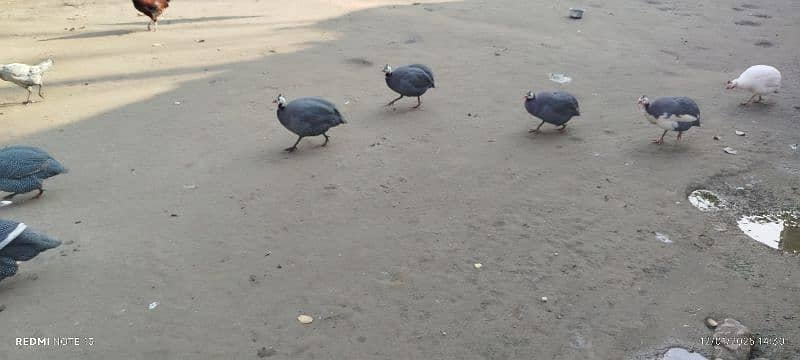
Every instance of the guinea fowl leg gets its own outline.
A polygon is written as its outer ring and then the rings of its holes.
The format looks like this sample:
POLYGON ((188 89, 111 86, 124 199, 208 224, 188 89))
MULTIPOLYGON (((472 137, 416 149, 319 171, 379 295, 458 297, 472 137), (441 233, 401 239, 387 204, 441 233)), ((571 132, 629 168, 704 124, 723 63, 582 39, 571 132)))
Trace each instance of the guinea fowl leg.
POLYGON ((760 95, 758 95, 758 99, 754 102, 758 103, 762 103, 763 101, 763 97, 760 95))
POLYGON ((42 84, 39 84, 38 87, 38 94, 43 100, 45 97, 42 92, 42 84))
POLYGON ((40 189, 39 187, 37 195, 36 195, 31 199, 37 199, 43 195, 44 191, 41 187, 40 189))
POLYGON ((743 105, 747 105, 754 100, 755 97, 759 95, 755 94, 752 96, 746 101, 740 104, 743 105))
POLYGON ((418 105, 414 106, 413 108, 417 109, 418 108, 422 105, 421 102, 421 97, 417 97, 418 101, 418 105))
POLYGON ((157 31, 157 22, 158 20, 157 19, 153 21, 153 26, 154 24, 153 28, 154 28, 153 30, 154 32, 157 31))
POLYGON ((538 133, 541 127, 541 126, 546 122, 542 121, 537 128, 529 130, 529 133, 538 133))
POLYGON ((679 131, 677 137, 677 141, 680 141, 682 136, 682 131, 679 131))
POLYGON ((664 137, 668 131, 669 130, 665 130, 662 134, 660 138, 658 139, 652 140, 652 142, 659 145, 664 143, 664 137))
POLYGON ((152 31, 152 18, 148 23, 147 27, 147 31, 152 31))
POLYGON ((327 145, 329 141, 329 136, 327 134, 323 133, 322 135, 324 136, 325 140, 323 144, 321 146, 323 147, 327 145))
POLYGON ((4 198, 3 196, 3 200, 10 200, 15 196, 19 194, 17 193, 13 193, 8 195, 7 194, 4 198))
POLYGON ((564 131, 565 133, 566 127, 567 125, 565 124, 563 125, 562 126, 562 127, 557 129, 558 131, 563 133, 564 131))
POLYGON ((295 142, 293 146, 285 149, 284 150, 288 152, 292 152, 296 150, 298 145, 302 138, 302 135, 300 138, 299 136, 296 142, 295 142))
POLYGON ((404 96, 402 95, 397 98, 393 100, 387 104, 386 105, 387 107, 392 105, 397 101, 403 98, 404 96))

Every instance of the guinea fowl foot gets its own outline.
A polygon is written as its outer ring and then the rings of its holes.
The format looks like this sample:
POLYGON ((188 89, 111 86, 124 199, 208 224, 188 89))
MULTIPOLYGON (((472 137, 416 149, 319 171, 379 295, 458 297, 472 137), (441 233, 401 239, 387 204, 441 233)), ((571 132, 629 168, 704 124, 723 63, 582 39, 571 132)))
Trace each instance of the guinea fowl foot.
POLYGON ((559 132, 564 133, 566 130, 566 125, 563 126, 557 129, 559 132))
POLYGON ((37 195, 36 195, 31 199, 37 199, 41 197, 43 195, 44 191, 43 189, 38 189, 38 191, 37 195))
POLYGON ((655 139, 651 141, 652 143, 660 145, 664 143, 664 140, 662 139, 655 139))
POLYGON ((328 146, 327 145, 329 141, 329 136, 328 136, 325 134, 322 135, 325 137, 325 140, 321 146, 322 147, 328 146))
POLYGON ((2 198, 4 200, 11 200, 15 195, 16 197, 17 193, 14 193, 7 195, 2 198))
POLYGON ((287 148, 286 148, 283 150, 290 153, 293 152, 298 148, 295 146, 287 148))
POLYGON ((537 128, 535 129, 529 129, 528 133, 533 134, 541 133, 539 132, 541 131, 537 128))

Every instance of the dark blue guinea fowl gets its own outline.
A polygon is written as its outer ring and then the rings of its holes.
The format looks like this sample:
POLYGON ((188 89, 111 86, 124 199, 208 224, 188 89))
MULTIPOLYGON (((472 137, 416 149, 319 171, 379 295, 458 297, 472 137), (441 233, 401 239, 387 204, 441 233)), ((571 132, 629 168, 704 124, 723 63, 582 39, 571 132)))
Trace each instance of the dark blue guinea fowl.
POLYGON ((33 258, 43 251, 57 247, 61 244, 59 241, 29 229, 23 224, 8 220, 0 219, 0 280, 15 275, 18 269, 17 261, 27 261, 33 258))
POLYGON ((29 146, 10 146, 0 150, 0 190, 12 193, 3 198, 7 200, 18 194, 30 192, 36 190, 40 191, 34 198, 40 197, 44 191, 42 185, 43 180, 68 171, 57 161, 46 152, 38 148, 29 146))
POLYGON ((548 123, 562 127, 557 130, 562 131, 566 128, 566 124, 572 117, 581 115, 578 102, 575 97, 568 93, 559 91, 551 92, 542 92, 535 94, 531 91, 525 96, 525 107, 528 112, 534 116, 542 120, 538 127, 529 131, 536 134, 544 123, 548 123))
POLYGON ((672 96, 658 98, 652 101, 646 96, 640 96, 638 102, 647 120, 651 123, 658 126, 664 130, 660 138, 653 140, 653 143, 662 144, 664 137, 668 131, 678 131, 677 140, 681 140, 682 132, 689 130, 692 127, 696 126, 700 127, 700 111, 696 102, 688 97, 672 96))
POLYGON ((433 72, 428 66, 420 64, 413 64, 393 69, 387 64, 382 71, 385 73, 385 80, 388 87, 401 95, 387 104, 386 106, 390 106, 399 100, 406 96, 411 97, 417 97, 419 103, 413 108, 419 108, 421 105, 421 96, 426 93, 428 89, 435 87, 433 72))
POLYGON ((284 150, 290 152, 295 151, 302 137, 317 136, 321 135, 325 137, 325 141, 322 146, 327 145, 329 138, 326 132, 331 128, 346 123, 346 121, 335 106, 335 105, 323 99, 315 97, 306 97, 296 99, 288 103, 284 97, 280 95, 274 102, 278 103, 277 116, 281 124, 299 137, 293 146, 284 150))

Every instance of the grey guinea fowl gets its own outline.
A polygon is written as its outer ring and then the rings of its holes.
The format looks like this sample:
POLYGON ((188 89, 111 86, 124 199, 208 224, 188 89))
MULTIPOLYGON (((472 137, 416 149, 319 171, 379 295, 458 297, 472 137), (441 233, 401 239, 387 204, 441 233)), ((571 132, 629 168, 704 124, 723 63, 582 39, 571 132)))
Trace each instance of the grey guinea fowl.
POLYGON ((638 103, 646 118, 649 122, 658 126, 664 130, 660 138, 651 141, 657 144, 663 144, 665 135, 669 131, 678 131, 677 140, 680 140, 683 132, 688 130, 694 126, 700 127, 700 111, 698 106, 695 101, 687 97, 661 97, 651 101, 645 94, 638 99, 638 103))
POLYGON ((335 106, 335 105, 323 99, 316 97, 306 97, 296 99, 288 103, 282 95, 278 95, 277 99, 273 103, 278 103, 277 116, 281 124, 299 137, 292 147, 284 149, 289 152, 296 150, 301 138, 309 136, 317 136, 321 135, 325 137, 325 141, 322 146, 327 145, 329 138, 326 132, 331 128, 346 123, 346 121, 335 106))
POLYGON ((573 116, 580 116, 580 111, 578 102, 575 97, 568 93, 559 91, 549 92, 541 92, 535 95, 533 91, 529 91, 525 97, 525 107, 528 112, 542 121, 537 128, 529 130, 530 133, 538 133, 541 126, 545 123, 549 123, 558 126, 562 126, 558 130, 563 132, 566 128, 566 124, 573 116))
POLYGON ((61 244, 59 241, 29 229, 24 223, 18 223, 10 220, 0 219, 0 280, 15 275, 18 269, 17 261, 27 261, 37 256, 40 252, 57 247, 61 244))
POLYGON ((421 105, 421 96, 430 88, 435 88, 434 77, 431 69, 425 65, 419 64, 414 64, 403 66, 393 70, 390 65, 386 64, 383 70, 387 86, 394 91, 401 95, 387 104, 386 106, 390 106, 405 96, 412 97, 417 97, 419 103, 413 108, 419 108, 421 105))
POLYGON ((39 148, 28 146, 10 146, 0 150, 0 190, 12 193, 3 198, 6 200, 10 199, 16 195, 33 191, 38 189, 39 193, 33 198, 39 198, 44 193, 42 181, 46 179, 68 171, 61 164, 47 153, 39 148))

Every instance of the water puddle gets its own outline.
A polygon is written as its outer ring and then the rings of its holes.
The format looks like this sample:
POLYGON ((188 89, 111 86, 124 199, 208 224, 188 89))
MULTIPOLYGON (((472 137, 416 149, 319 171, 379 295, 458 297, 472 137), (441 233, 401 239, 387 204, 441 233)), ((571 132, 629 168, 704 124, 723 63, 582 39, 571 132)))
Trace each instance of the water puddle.
POLYGON ((796 252, 800 251, 800 213, 795 211, 786 211, 764 215, 746 216, 742 217, 737 223, 739 228, 747 235, 755 240, 772 248, 790 252, 796 252))
POLYGON ((707 360, 707 358, 697 353, 690 351, 686 349, 677 347, 673 347, 668 350, 664 354, 659 360, 707 360))
POLYGON ((706 212, 716 211, 723 207, 723 202, 721 198, 716 194, 708 190, 704 190, 696 190, 691 193, 688 198, 689 202, 694 206, 701 211, 706 212))

